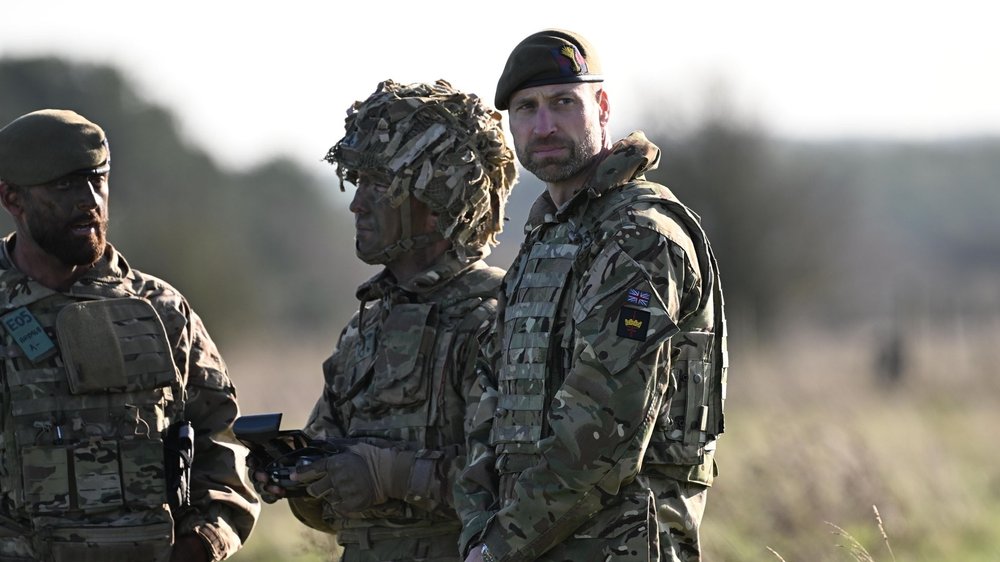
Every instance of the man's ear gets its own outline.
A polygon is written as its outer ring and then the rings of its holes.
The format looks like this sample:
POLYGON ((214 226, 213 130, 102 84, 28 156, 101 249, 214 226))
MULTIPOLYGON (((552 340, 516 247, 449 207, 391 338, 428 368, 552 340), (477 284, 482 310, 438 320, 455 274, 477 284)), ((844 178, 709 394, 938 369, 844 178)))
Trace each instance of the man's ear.
POLYGON ((597 93, 597 100, 600 110, 600 123, 602 127, 606 127, 609 121, 611 108, 609 99, 604 88, 600 88, 597 93))
POLYGON ((4 208, 9 213, 17 220, 23 212, 23 208, 21 201, 23 195, 20 188, 11 185, 0 179, 0 203, 4 208))

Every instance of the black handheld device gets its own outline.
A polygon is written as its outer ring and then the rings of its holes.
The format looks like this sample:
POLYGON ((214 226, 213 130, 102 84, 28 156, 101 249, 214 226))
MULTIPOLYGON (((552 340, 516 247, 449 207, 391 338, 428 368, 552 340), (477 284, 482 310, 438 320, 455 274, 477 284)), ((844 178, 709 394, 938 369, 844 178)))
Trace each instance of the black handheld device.
POLYGON ((256 469, 267 473, 272 483, 285 489, 287 498, 305 495, 305 485, 289 478, 296 466, 308 464, 321 457, 342 452, 342 447, 330 442, 312 440, 301 430, 280 430, 282 412, 239 416, 233 424, 234 435, 250 450, 251 461, 256 469))

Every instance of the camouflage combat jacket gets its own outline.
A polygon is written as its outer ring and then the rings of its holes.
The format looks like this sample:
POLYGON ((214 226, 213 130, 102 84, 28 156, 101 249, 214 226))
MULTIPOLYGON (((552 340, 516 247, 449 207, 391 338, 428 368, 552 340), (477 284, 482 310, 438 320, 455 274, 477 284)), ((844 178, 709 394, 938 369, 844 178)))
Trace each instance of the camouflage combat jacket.
POLYGON ((346 515, 334 513, 325 502, 302 498, 289 500, 293 511, 306 525, 338 535, 339 542, 357 542, 360 534, 371 540, 391 540, 396 537, 451 535, 451 544, 455 544, 460 526, 453 507, 452 485, 465 460, 464 429, 468 413, 466 397, 475 379, 474 365, 482 343, 491 331, 495 315, 496 295, 504 271, 478 260, 466 266, 450 253, 429 269, 400 285, 386 270, 364 284, 356 291, 362 307, 341 333, 334 354, 323 363, 325 382, 323 395, 317 402, 304 431, 316 438, 355 438, 381 446, 393 446, 417 451, 405 501, 394 499, 365 511, 346 515))
POLYGON ((202 538, 216 561, 234 554, 250 534, 260 507, 245 470, 246 449, 235 441, 230 426, 238 414, 237 396, 222 359, 201 320, 181 294, 161 280, 130 268, 122 255, 109 245, 103 257, 65 293, 46 288, 16 269, 7 251, 16 241, 12 235, 0 243, 0 320, 3 324, 0 366, 2 413, 0 417, 0 560, 89 561, 169 560, 173 538, 193 532, 202 538), (168 428, 184 425, 190 421, 194 439, 194 454, 187 491, 171 485, 166 464, 165 455, 168 428))
MULTIPOLYGON (((497 561, 547 559, 544 553, 567 540, 641 534, 655 544, 657 525, 652 491, 636 479, 641 473, 707 486, 713 479, 715 439, 723 430, 722 410, 726 371, 725 326, 717 267, 697 217, 662 186, 644 181, 643 173, 657 164, 660 151, 638 131, 612 147, 584 187, 558 210, 545 192, 529 212, 525 243, 503 282, 496 333, 478 390, 482 396, 469 433, 468 466, 456 486, 456 504, 463 522, 462 553, 482 542, 497 561)), ((598 552, 580 552, 584 560, 598 552)))

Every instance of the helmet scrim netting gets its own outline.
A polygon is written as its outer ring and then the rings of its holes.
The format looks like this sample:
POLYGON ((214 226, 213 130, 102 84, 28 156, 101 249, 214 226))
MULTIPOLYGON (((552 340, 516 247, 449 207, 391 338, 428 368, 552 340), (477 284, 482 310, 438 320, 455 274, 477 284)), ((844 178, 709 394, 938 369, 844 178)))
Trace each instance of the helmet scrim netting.
POLYGON ((458 91, 445 81, 404 85, 386 79, 366 100, 354 102, 345 119, 345 136, 327 152, 325 160, 336 166, 342 189, 344 180, 356 184, 360 171, 384 176, 390 187, 385 196, 393 207, 398 207, 411 195, 428 206, 438 217, 438 230, 443 237, 449 239, 460 255, 496 242, 496 236, 502 229, 504 207, 517 173, 513 154, 505 141, 499 112, 483 103, 478 96, 458 91))

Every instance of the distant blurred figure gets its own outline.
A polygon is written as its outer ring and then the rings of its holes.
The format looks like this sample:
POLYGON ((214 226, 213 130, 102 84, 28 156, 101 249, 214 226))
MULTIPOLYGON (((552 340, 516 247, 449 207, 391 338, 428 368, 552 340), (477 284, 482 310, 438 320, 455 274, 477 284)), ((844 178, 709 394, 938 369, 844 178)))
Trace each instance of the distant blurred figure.
MULTIPOLYGON (((727 360, 725 325, 719 271, 699 219, 664 186, 646 181, 643 174, 657 165, 661 152, 638 131, 613 144, 607 127, 611 109, 597 54, 586 39, 570 31, 551 29, 530 35, 514 48, 498 81, 495 105, 509 112, 510 126, 519 162, 547 185, 529 213, 522 250, 504 279, 496 336, 476 423, 469 434, 469 463, 455 492, 463 525, 462 548, 469 561, 548 560, 691 561, 700 559, 699 529, 709 485, 713 482, 715 442, 722 432, 727 360)), ((655 72, 655 59, 644 61, 655 72)))
POLYGON ((898 326, 894 326, 876 342, 875 366, 876 377, 879 383, 886 387, 896 387, 901 383, 907 368, 905 339, 901 330, 898 326))
MULTIPOLYGON (((330 149, 325 160, 337 166, 337 176, 357 186, 350 208, 355 216, 357 256, 366 263, 385 265, 384 270, 356 290, 361 307, 342 332, 332 356, 323 364, 325 386, 304 431, 315 439, 337 439, 347 449, 298 468, 292 479, 308 483, 308 496, 288 499, 293 513, 308 526, 336 535, 346 562, 395 560, 460 561, 457 544, 461 524, 453 507, 452 486, 465 461, 466 400, 475 379, 475 361, 494 324, 497 290, 504 272, 483 262, 502 227, 504 207, 517 175, 514 157, 504 139, 500 114, 474 95, 460 92, 446 82, 405 85, 386 80, 367 99, 354 103, 345 121, 346 135, 330 149)), ((288 495, 284 487, 263 485, 266 500, 288 495)), ((254 478, 266 484, 268 475, 257 471, 254 478)))
POLYGON ((215 561, 232 556, 249 536, 261 508, 246 475, 246 449, 236 442, 230 427, 238 414, 236 392, 217 349, 201 321, 184 297, 166 282, 131 267, 107 240, 110 150, 102 128, 69 110, 41 110, 22 116, 0 130, 0 198, 17 229, 0 242, 0 321, 3 325, 0 366, 2 410, 0 420, 0 561, 32 560, 62 562, 215 561))

